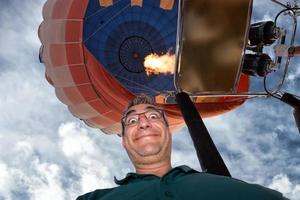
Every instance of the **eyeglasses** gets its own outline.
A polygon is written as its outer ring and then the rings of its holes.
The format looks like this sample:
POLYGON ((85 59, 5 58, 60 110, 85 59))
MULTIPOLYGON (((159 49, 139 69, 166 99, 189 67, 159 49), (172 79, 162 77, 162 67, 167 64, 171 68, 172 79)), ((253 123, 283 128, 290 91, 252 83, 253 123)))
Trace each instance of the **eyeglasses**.
POLYGON ((122 123, 126 126, 135 126, 139 123, 140 117, 140 115, 144 115, 145 116, 147 120, 151 121, 155 121, 160 120, 163 116, 163 112, 164 111, 155 109, 151 109, 144 112, 135 114, 131 114, 125 115, 122 119, 122 123))

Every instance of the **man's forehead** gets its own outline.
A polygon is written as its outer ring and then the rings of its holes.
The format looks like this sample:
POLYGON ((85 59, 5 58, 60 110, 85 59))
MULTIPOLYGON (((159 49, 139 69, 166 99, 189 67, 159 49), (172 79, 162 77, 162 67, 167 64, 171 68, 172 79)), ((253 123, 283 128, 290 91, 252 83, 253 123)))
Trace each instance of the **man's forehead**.
POLYGON ((136 113, 143 112, 150 109, 158 109, 158 107, 154 105, 148 104, 137 104, 139 105, 135 105, 131 107, 127 110, 126 115, 133 113, 136 113))

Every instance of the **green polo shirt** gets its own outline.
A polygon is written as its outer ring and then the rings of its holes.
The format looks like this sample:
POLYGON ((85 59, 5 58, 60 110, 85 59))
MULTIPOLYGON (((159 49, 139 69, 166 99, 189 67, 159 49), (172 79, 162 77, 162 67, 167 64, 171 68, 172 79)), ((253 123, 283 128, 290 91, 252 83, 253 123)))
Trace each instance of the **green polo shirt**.
POLYGON ((162 177, 148 174, 149 175, 142 175, 134 173, 128 173, 124 179, 120 180, 115 179, 115 181, 119 186, 114 188, 97 190, 78 197, 77 200, 282 200, 284 199, 281 193, 255 184, 250 184, 236 179, 199 172, 186 166, 180 166, 175 168, 174 168, 162 177))

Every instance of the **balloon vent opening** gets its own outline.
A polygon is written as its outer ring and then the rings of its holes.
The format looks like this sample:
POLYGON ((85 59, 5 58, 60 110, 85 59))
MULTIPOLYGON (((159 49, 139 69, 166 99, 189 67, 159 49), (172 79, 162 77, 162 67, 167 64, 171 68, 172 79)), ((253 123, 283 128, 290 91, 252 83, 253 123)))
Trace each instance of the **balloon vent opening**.
POLYGON ((135 73, 140 73, 145 71, 144 66, 144 58, 148 55, 153 53, 152 47, 148 41, 142 37, 137 36, 133 36, 125 39, 122 43, 119 49, 119 58, 120 62, 125 69, 130 72, 135 73))

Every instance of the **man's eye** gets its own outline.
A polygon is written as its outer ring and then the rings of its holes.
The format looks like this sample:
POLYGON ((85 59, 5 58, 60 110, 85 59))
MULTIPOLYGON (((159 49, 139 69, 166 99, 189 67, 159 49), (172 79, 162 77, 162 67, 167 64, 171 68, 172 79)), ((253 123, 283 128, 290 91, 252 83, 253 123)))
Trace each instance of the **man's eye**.
POLYGON ((137 123, 138 120, 135 118, 130 118, 128 119, 127 120, 127 124, 133 124, 137 123))
POLYGON ((148 119, 158 119, 159 118, 159 114, 157 113, 150 113, 148 119))

